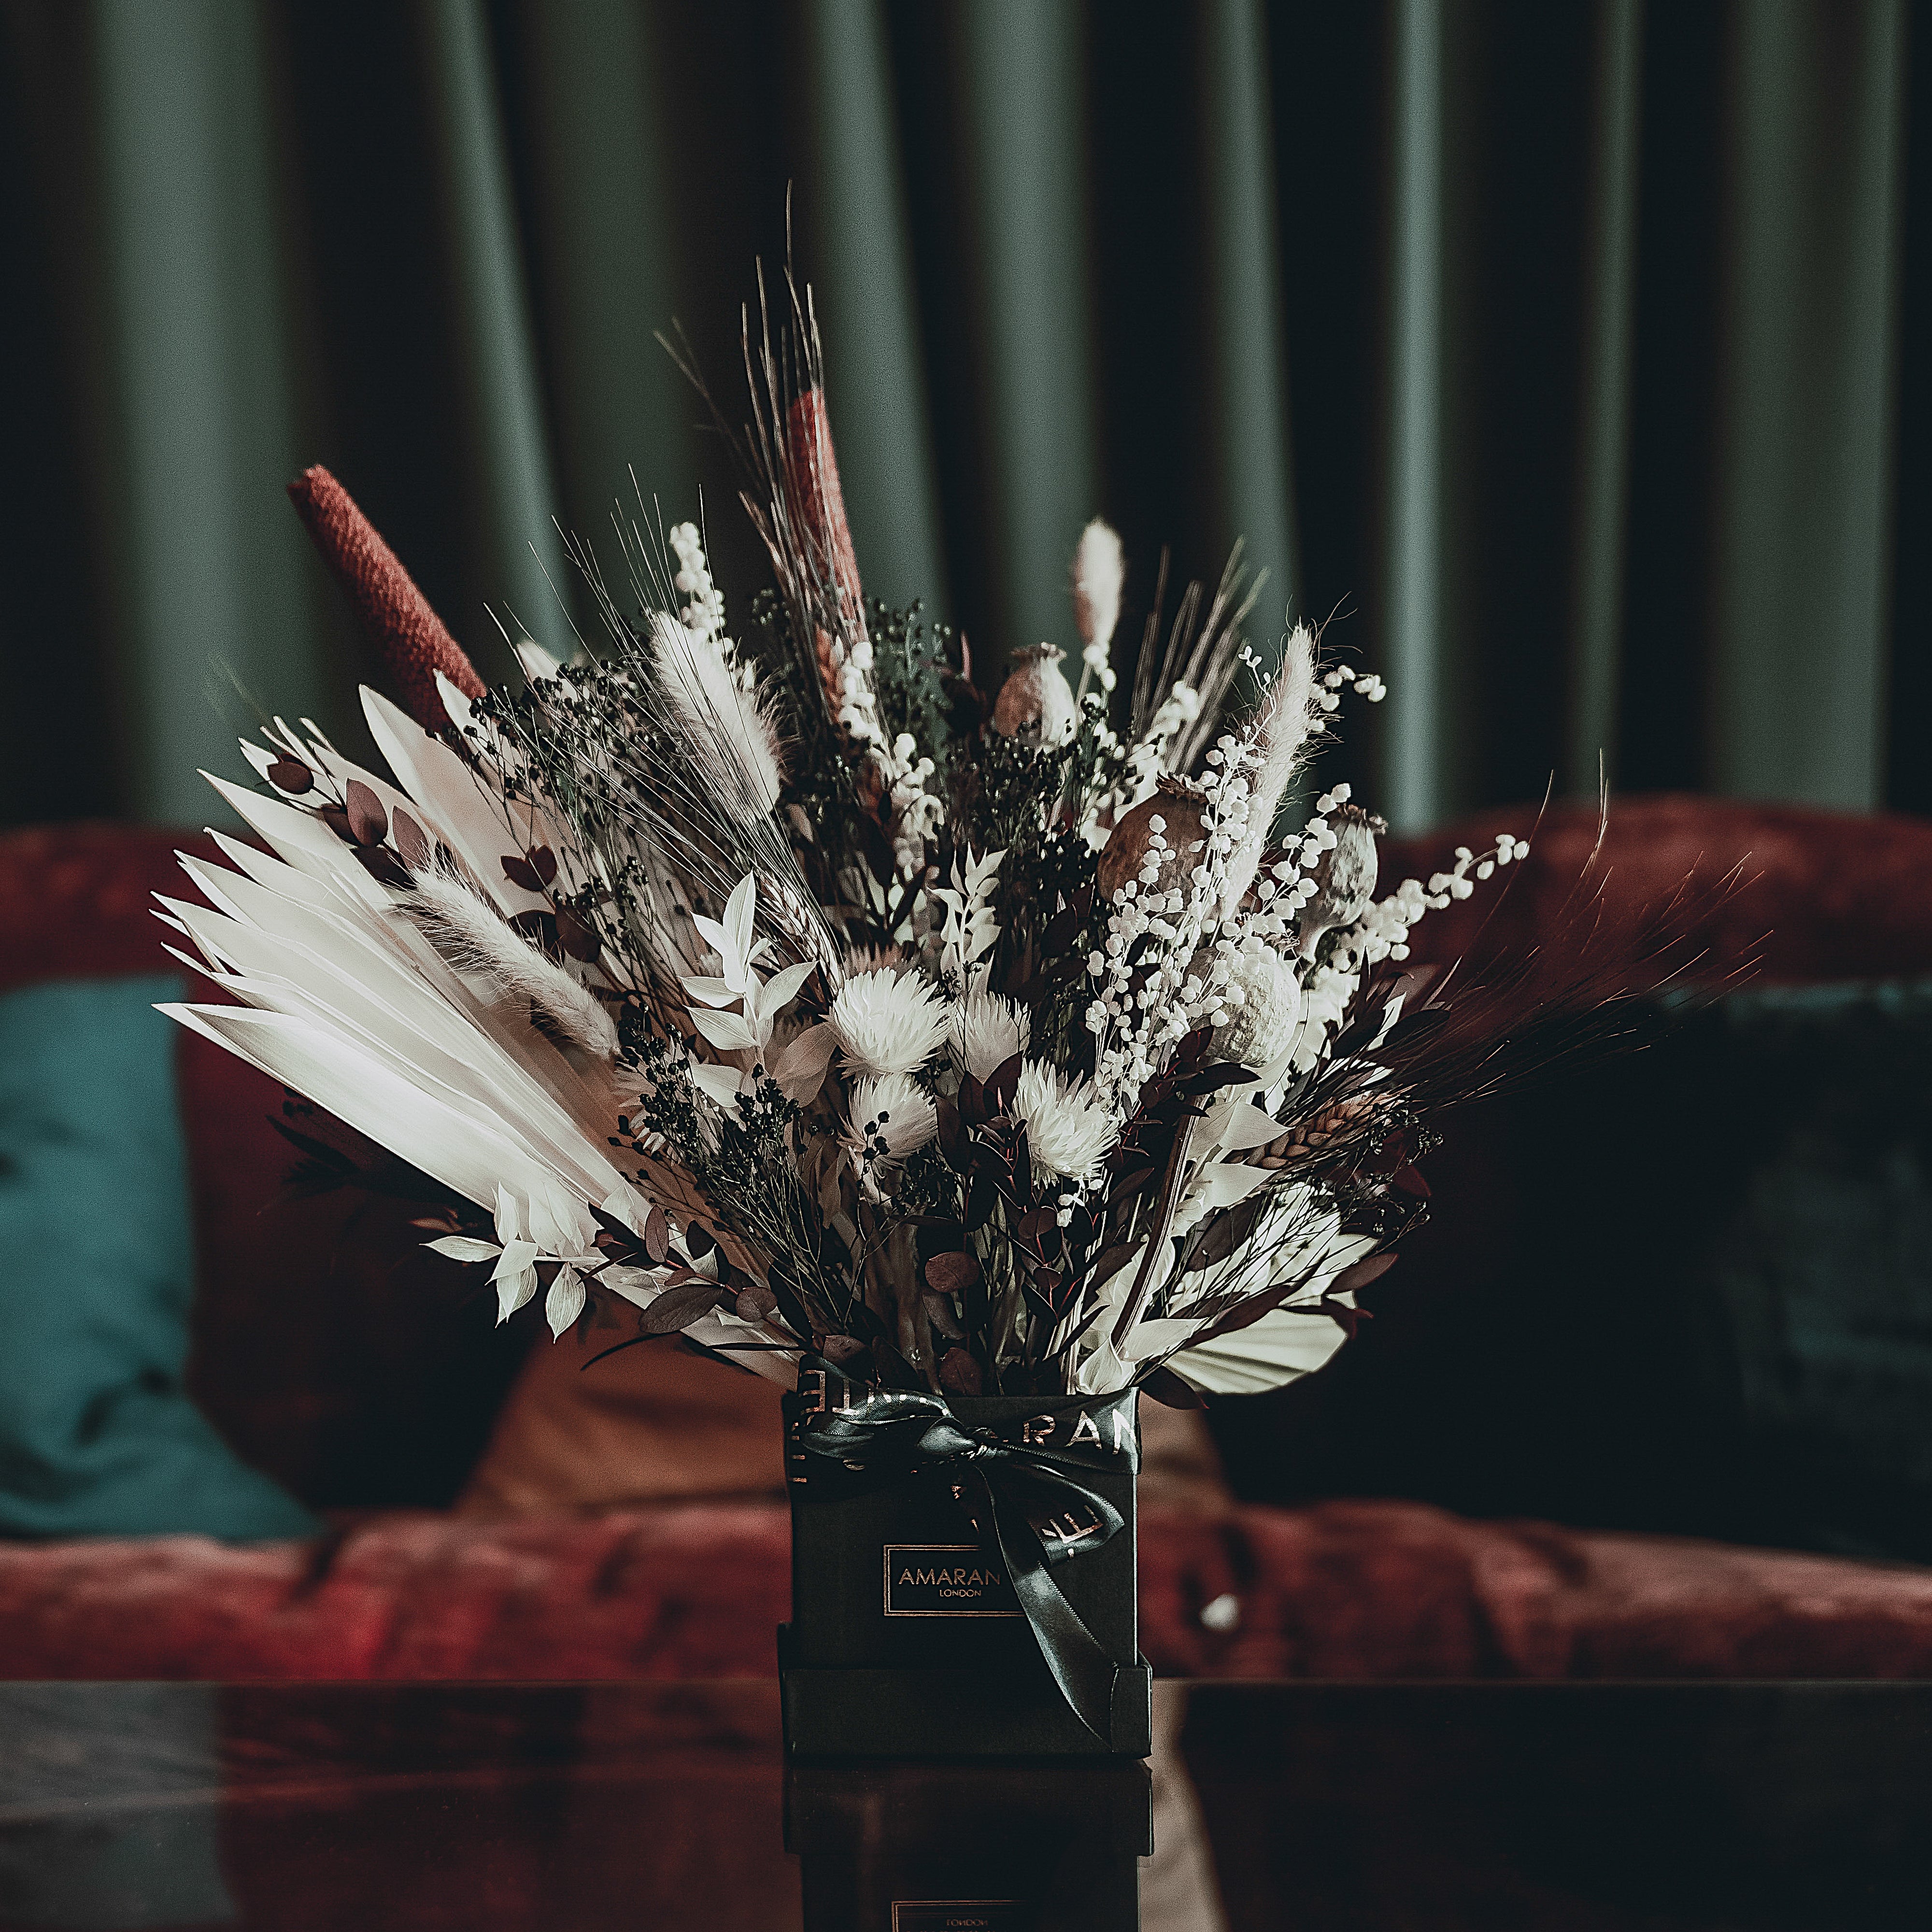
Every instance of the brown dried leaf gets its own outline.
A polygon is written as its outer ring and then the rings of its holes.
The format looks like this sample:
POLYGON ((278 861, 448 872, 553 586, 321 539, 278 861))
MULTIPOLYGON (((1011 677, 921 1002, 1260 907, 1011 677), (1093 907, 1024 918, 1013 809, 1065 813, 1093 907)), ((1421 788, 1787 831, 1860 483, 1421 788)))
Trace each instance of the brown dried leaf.
POLYGON ((351 779, 346 785, 345 801, 349 830, 355 842, 359 845, 372 848, 380 844, 386 835, 388 826, 387 813, 378 796, 370 787, 358 780, 351 779))
POLYGON ((926 1262, 926 1279, 929 1287, 943 1295, 963 1295, 979 1280, 981 1271, 975 1257, 966 1252, 948 1252, 932 1256, 926 1262))
POLYGON ((678 1330, 703 1316, 716 1304, 718 1291, 716 1284, 703 1280, 664 1290, 640 1316, 640 1331, 647 1334, 663 1334, 678 1330))
POLYGON ((941 1387, 950 1394, 964 1396, 976 1396, 983 1392, 983 1376, 979 1364, 967 1350, 956 1347, 948 1351, 939 1365, 938 1378, 941 1387))

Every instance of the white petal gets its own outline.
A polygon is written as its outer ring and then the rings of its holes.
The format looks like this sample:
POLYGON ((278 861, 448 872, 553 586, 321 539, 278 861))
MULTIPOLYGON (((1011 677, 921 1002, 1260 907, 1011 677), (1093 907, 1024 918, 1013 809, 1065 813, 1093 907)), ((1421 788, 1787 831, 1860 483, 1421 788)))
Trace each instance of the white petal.
POLYGON ((776 1016, 794 1000, 814 968, 814 962, 807 961, 789 967, 772 976, 762 990, 760 1003, 761 1010, 776 1016))
POLYGON ((736 1004, 742 997, 741 992, 734 990, 722 977, 701 976, 682 978, 680 982, 686 993, 706 1006, 716 1008, 724 1008, 736 1004))
POLYGON ((1218 1143, 1210 1139, 1205 1144, 1210 1146, 1216 1144, 1228 1153, 1238 1153, 1267 1144, 1281 1138, 1287 1130, 1245 1100, 1228 1111, 1227 1120, 1222 1125, 1218 1143))
POLYGON ((448 1236, 424 1244, 430 1250, 458 1262, 471 1263, 496 1258, 502 1252, 497 1245, 476 1239, 460 1236, 448 1236))
POLYGON ((535 1267, 530 1267, 516 1276, 497 1280, 499 1312, 497 1321, 500 1325, 523 1306, 533 1297, 538 1284, 535 1267))
POLYGON ((1246 1328, 1174 1355, 1166 1365, 1192 1386, 1211 1393, 1232 1394, 1259 1394, 1277 1388, 1324 1366, 1346 1338, 1342 1328, 1327 1316, 1276 1310, 1246 1328))
POLYGON ((1198 1186, 1210 1210, 1228 1208, 1238 1204, 1276 1178, 1274 1170, 1232 1162, 1216 1163, 1208 1168, 1198 1186))
POLYGON ((531 824, 512 824, 503 803, 460 756, 428 734, 389 701, 364 686, 362 693, 364 713, 376 745, 412 800, 409 808, 430 832, 454 852, 506 916, 547 904, 546 897, 510 883, 502 872, 502 858, 536 843, 531 824))
POLYGON ((533 1266, 541 1252, 536 1241, 520 1238, 507 1241, 500 1255, 491 1279, 499 1281, 515 1278, 533 1266))
POLYGON ((546 1297, 544 1313, 554 1339, 558 1339, 576 1321, 584 1309, 586 1298, 584 1280, 575 1268, 566 1265, 558 1270, 546 1297))
POLYGON ((736 1015, 697 1008, 691 1010, 689 1016, 693 1028, 712 1046, 724 1052, 756 1051, 758 1043, 756 1034, 745 1019, 736 1015))
POLYGON ((496 1229, 500 1240, 506 1244, 525 1238, 521 1204, 500 1182, 496 1188, 494 1210, 496 1229))
POLYGON ((748 964, 752 951, 756 899, 756 877, 748 872, 734 890, 726 907, 724 923, 732 949, 732 957, 742 974, 748 964))
POLYGON ((689 1070, 693 1087, 728 1112, 734 1111, 734 1102, 742 1090, 742 1074, 736 1068, 692 1063, 689 1070))

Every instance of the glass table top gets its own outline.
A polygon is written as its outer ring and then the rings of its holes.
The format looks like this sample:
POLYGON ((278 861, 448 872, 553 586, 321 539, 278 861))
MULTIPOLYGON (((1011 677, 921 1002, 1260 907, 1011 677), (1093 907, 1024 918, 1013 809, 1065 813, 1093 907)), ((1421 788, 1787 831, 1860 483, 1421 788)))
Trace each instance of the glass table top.
POLYGON ((1932 1684, 1158 1684, 1154 1760, 1093 1767, 928 1763, 785 1766, 774 1682, 694 1684, 277 1685, 0 1684, 0 1928, 423 1930, 426 1928, 856 1932, 1244 1932, 1249 1928, 1562 1928, 1570 1932, 1932 1926, 1932 1684))

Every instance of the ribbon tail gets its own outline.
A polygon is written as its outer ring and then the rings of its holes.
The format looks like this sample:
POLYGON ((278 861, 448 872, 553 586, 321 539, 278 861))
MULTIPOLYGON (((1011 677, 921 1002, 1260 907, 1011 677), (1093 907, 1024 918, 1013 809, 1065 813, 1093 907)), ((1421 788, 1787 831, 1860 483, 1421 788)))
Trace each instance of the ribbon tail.
POLYGON ((1012 1530, 984 1472, 970 1468, 964 1473, 965 1485, 974 1490, 991 1522, 1015 1590, 1034 1639, 1066 1701, 1086 1727, 1103 1744, 1111 1745, 1114 1695, 1120 1667, 1101 1646, 1054 1581, 1038 1537, 1023 1516, 1012 1530))

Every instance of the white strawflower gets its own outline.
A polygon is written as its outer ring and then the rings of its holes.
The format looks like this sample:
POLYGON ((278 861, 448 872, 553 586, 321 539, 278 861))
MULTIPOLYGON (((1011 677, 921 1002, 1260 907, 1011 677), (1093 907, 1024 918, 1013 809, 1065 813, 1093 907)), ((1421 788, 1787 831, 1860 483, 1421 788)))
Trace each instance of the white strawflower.
POLYGON ((848 1066, 859 1074, 874 1076, 908 1074, 918 1070, 945 1046, 949 1030, 950 1006, 938 989, 916 974, 875 970, 848 977, 835 998, 828 1018, 848 1066))
POLYGON ((1022 1064, 1012 1106, 1014 1116, 1025 1124, 1030 1153, 1036 1166, 1052 1175, 1083 1182, 1112 1150, 1118 1137, 1119 1126, 1090 1082, 1083 1077, 1069 1081, 1054 1067, 1036 1060, 1022 1064))
POLYGON ((1016 1054, 1023 1052, 1030 1042, 1030 1016, 1011 999, 978 989, 952 1007, 950 1038, 955 1054, 965 1072, 982 1083, 1016 1054))
POLYGON ((884 1144, 883 1160, 899 1161, 932 1139, 937 1132, 937 1113, 934 1100, 906 1073, 894 1073, 880 1077, 862 1078, 854 1084, 850 1099, 851 1137, 855 1146, 862 1150, 884 1144))

